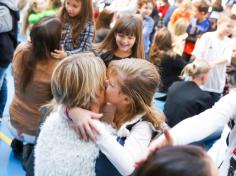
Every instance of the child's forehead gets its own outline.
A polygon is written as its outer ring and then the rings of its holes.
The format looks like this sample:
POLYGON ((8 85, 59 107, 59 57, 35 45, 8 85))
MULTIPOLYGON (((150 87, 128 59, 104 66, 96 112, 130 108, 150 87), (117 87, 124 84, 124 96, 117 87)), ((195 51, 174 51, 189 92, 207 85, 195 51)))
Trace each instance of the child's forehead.
POLYGON ((135 37, 135 33, 129 33, 124 31, 122 32, 117 32, 117 34, 122 35, 135 37))
POLYGON ((153 3, 151 2, 146 2, 141 5, 143 6, 150 6, 154 7, 153 3))

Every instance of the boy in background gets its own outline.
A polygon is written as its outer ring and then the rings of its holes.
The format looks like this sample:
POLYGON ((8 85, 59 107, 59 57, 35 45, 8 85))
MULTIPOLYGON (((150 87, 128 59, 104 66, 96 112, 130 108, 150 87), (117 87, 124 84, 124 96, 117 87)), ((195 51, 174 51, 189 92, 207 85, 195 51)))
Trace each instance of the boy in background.
POLYGON ((227 36, 230 36, 236 24, 236 15, 229 12, 224 12, 220 15, 217 26, 217 30, 213 32, 208 32, 202 35, 202 36, 197 42, 192 54, 197 59, 203 59, 209 62, 211 69, 208 75, 208 79, 204 85, 203 85, 202 89, 208 92, 212 97, 215 102, 219 100, 223 91, 225 85, 226 77, 226 67, 228 63, 229 65, 231 61, 232 51, 232 46, 231 39, 227 36))
POLYGON ((193 3, 193 8, 192 6, 193 13, 193 17, 194 17, 191 21, 187 29, 188 37, 187 37, 183 55, 183 57, 188 63, 189 61, 196 42, 199 37, 204 33, 209 31, 211 27, 211 24, 209 20, 208 19, 208 14, 209 4, 205 1, 207 0, 198 0, 193 3))

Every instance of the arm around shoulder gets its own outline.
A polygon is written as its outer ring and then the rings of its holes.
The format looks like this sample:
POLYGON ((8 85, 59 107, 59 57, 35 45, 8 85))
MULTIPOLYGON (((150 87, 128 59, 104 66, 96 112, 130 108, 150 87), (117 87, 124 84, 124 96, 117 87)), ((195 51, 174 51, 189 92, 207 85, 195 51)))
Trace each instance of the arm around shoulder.
POLYGON ((236 91, 234 91, 220 99, 212 108, 205 111, 201 113, 200 114, 184 120, 171 129, 170 132, 173 138, 174 144, 186 144, 201 140, 202 139, 208 136, 218 129, 219 128, 225 125, 229 120, 234 118, 236 115, 236 91))

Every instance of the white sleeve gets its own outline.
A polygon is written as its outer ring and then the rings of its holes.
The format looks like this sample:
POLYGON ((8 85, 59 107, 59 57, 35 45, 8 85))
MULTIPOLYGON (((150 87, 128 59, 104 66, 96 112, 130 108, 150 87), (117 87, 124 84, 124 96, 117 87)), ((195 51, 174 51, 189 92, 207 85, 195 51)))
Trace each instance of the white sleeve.
POLYGON ((232 91, 231 93, 225 96, 218 101, 212 108, 205 111, 197 115, 190 118, 186 119, 175 126, 170 130, 171 136, 173 137, 174 143, 175 144, 179 145, 180 144, 186 144, 201 140, 208 136, 218 129, 219 127, 223 127, 229 120, 235 118, 236 116, 236 91, 232 91))
POLYGON ((149 123, 144 121, 138 123, 134 126, 130 132, 130 135, 126 138, 124 146, 123 146, 117 142, 116 137, 109 134, 104 131, 102 132, 99 128, 100 136, 97 140, 97 143, 100 149, 106 156, 122 175, 130 175, 133 173, 134 169, 134 165, 137 159, 140 158, 143 152, 148 146, 151 140, 152 134, 152 129, 149 123))
POLYGON ((0 33, 11 31, 13 26, 12 17, 10 13, 9 9, 3 6, 0 6, 0 33))

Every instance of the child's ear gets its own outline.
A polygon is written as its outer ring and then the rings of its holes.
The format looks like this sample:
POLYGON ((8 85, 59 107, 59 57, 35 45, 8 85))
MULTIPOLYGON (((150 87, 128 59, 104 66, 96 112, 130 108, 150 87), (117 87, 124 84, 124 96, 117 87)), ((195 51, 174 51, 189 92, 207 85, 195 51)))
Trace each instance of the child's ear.
POLYGON ((124 95, 124 99, 123 99, 125 104, 128 105, 132 104, 131 103, 130 98, 128 96, 124 95))

